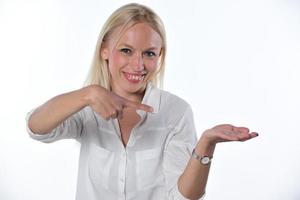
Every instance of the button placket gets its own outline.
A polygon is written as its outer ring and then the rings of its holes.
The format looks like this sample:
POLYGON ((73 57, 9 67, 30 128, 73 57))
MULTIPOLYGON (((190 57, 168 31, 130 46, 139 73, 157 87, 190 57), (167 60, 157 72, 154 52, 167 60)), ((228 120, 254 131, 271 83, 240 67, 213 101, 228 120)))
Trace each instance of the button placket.
POLYGON ((126 172, 127 156, 126 149, 124 148, 121 154, 120 164, 119 171, 119 182, 120 192, 122 196, 125 195, 125 184, 126 172))

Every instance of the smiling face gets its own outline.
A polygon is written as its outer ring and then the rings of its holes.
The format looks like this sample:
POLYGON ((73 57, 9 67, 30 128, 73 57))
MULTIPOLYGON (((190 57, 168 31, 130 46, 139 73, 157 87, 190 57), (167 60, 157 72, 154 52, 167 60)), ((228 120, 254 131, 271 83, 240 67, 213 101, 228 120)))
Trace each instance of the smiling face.
POLYGON ((141 97, 149 81, 155 73, 157 69, 162 46, 162 40, 159 34, 146 23, 138 23, 126 30, 116 44, 113 39, 109 39, 100 52, 103 59, 108 61, 108 65, 111 78, 111 87, 114 92, 123 97, 131 99, 135 97, 141 97))

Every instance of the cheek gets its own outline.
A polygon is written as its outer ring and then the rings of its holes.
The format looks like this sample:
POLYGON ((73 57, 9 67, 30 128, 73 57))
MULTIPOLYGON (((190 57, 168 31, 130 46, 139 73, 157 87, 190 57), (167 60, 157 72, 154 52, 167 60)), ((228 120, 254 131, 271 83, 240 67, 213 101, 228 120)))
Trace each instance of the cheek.
POLYGON ((155 60, 149 60, 145 62, 145 65, 148 71, 151 72, 157 71, 156 70, 158 66, 158 59, 153 59, 155 60))
POLYGON ((125 64, 126 64, 126 61, 123 56, 122 56, 117 52, 113 52, 111 55, 110 60, 109 58, 109 63, 110 69, 111 69, 115 70, 120 68, 121 67, 125 64))

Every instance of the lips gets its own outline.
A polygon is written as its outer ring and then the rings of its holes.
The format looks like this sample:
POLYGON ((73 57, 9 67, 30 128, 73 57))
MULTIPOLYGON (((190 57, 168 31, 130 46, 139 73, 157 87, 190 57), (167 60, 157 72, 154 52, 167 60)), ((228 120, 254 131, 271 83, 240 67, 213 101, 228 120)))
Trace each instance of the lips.
POLYGON ((143 81, 146 75, 146 73, 131 73, 123 72, 124 75, 127 80, 132 83, 138 83, 143 81))

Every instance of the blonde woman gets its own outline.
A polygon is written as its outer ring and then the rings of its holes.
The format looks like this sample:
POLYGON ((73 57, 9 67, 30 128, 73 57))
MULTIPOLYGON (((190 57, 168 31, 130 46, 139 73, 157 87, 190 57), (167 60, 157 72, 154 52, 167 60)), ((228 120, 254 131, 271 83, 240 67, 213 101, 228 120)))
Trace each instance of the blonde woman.
POLYGON ((137 4, 128 4, 115 11, 109 18, 103 27, 99 37, 89 76, 84 86, 80 89, 56 96, 27 114, 27 130, 33 139, 48 143, 62 139, 73 138, 80 142, 81 146, 78 173, 78 179, 76 200, 96 200, 104 199, 108 200, 123 199, 131 200, 200 199, 204 196, 211 162, 216 144, 220 142, 231 141, 245 141, 257 136, 256 132, 249 132, 248 128, 229 125, 219 125, 203 132, 201 138, 197 141, 191 107, 182 99, 158 88, 162 83, 166 50, 166 38, 163 24, 159 17, 148 7, 137 4))

